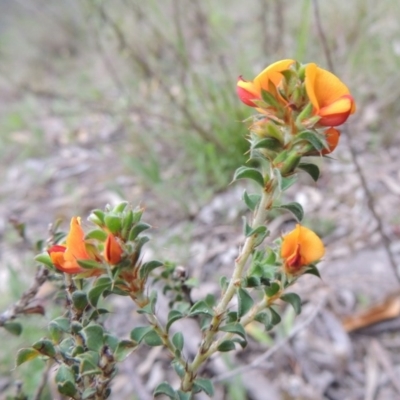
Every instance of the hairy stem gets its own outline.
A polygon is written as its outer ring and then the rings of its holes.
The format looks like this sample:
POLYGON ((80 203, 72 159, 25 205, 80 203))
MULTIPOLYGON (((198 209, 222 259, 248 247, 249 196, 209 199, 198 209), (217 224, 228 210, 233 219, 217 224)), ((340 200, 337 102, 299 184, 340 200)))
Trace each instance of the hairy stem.
MULTIPOLYGON (((216 351, 218 342, 213 342, 215 336, 227 310, 228 305, 235 294, 238 287, 248 260, 255 248, 257 237, 257 233, 246 238, 243 248, 235 261, 235 266, 232 277, 227 287, 215 309, 215 313, 208 329, 205 334, 199 349, 192 363, 187 366, 185 375, 182 381, 181 387, 183 391, 188 392, 192 391, 193 381, 201 365, 216 351)), ((261 199, 254 216, 251 227, 254 229, 265 224, 267 213, 272 204, 275 184, 271 179, 263 190, 261 199)))

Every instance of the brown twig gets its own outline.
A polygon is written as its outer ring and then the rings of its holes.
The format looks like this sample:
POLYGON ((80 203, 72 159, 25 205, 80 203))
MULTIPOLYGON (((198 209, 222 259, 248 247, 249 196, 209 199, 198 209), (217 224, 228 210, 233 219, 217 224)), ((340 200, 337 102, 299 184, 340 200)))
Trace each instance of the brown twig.
POLYGON ((35 275, 34 281, 29 289, 23 293, 20 299, 13 305, 7 310, 0 314, 0 327, 5 325, 7 322, 12 320, 18 317, 19 315, 37 313, 44 314, 44 310, 42 306, 38 306, 32 307, 31 304, 33 299, 34 299, 40 288, 48 279, 49 271, 45 267, 41 266, 37 271, 35 275))
POLYGON ((113 31, 118 42, 119 50, 127 53, 134 63, 136 63, 142 71, 146 78, 156 78, 160 87, 164 92, 171 103, 178 108, 188 123, 199 136, 208 142, 214 143, 218 149, 222 149, 223 146, 217 137, 211 133, 200 124, 198 123, 197 118, 187 106, 185 102, 180 101, 175 95, 164 79, 160 77, 149 62, 139 54, 137 50, 130 44, 121 28, 107 13, 101 5, 95 7, 100 17, 113 31))
MULTIPOLYGON (((363 173, 362 168, 358 159, 352 137, 348 132, 345 126, 342 130, 347 139, 351 160, 355 168, 366 197, 367 199, 367 205, 377 224, 377 229, 381 237, 381 239, 391 267, 399 283, 400 283, 400 277, 394 255, 390 246, 390 240, 384 231, 382 220, 376 210, 372 194, 367 184, 367 181, 363 173)), ((314 0, 312 1, 318 34, 323 48, 329 69, 333 72, 335 69, 332 60, 331 53, 321 22, 319 10, 318 0, 314 0)))

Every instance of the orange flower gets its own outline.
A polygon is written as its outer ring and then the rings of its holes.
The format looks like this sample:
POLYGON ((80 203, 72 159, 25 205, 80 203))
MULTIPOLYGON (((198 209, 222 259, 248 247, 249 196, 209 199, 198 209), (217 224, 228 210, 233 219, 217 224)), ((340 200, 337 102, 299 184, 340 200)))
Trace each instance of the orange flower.
POLYGON ((109 233, 105 242, 104 249, 104 257, 107 262, 112 265, 114 265, 118 264, 121 260, 123 251, 121 246, 116 239, 115 236, 110 233, 109 233))
POLYGON ((286 273, 293 275, 301 273, 303 268, 304 267, 322 258, 325 252, 324 246, 321 240, 314 232, 307 228, 297 224, 294 230, 293 230, 283 237, 281 249, 281 256, 284 261, 284 269, 286 273))
POLYGON ((328 145, 328 149, 323 149, 321 153, 324 155, 328 154, 335 150, 338 144, 340 136, 340 131, 332 127, 327 129, 324 133, 326 137, 326 141, 328 145))
POLYGON ((272 82, 276 87, 280 83, 282 79, 282 75, 280 72, 288 69, 295 61, 290 59, 286 59, 274 63, 269 66, 262 71, 253 81, 246 81, 240 76, 237 83, 237 93, 240 100, 247 105, 253 107, 258 107, 252 100, 261 100, 261 90, 269 91, 269 82, 272 82))
POLYGON ((326 126, 337 126, 342 124, 346 121, 350 114, 354 113, 356 109, 355 103, 346 85, 332 73, 319 67, 315 63, 310 63, 305 68, 305 86, 308 97, 314 108, 314 114, 320 116, 319 125, 326 126))
POLYGON ((77 260, 96 260, 95 255, 88 253, 84 239, 84 233, 81 226, 79 217, 72 217, 70 225, 70 231, 66 239, 66 245, 55 245, 49 248, 48 252, 55 267, 59 270, 66 273, 73 274, 90 271, 90 275, 95 275, 99 274, 100 270, 88 270, 84 269, 78 264, 77 260))

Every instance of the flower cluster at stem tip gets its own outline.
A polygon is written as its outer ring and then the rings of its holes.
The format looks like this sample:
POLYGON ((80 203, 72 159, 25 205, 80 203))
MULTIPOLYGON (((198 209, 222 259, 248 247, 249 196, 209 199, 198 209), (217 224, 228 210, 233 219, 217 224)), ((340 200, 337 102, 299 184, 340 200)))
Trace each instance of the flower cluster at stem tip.
MULTIPOLYGON (((250 118, 251 122, 249 140, 253 149, 257 149, 259 156, 267 160, 272 169, 278 169, 283 178, 294 174, 303 156, 326 155, 332 152, 337 147, 340 137, 340 131, 336 128, 345 122, 356 109, 355 102, 347 86, 332 73, 312 63, 302 65, 293 59, 284 59, 271 64, 251 81, 239 77, 237 83, 237 93, 240 100, 245 104, 256 109, 259 114, 250 118)), ((280 253, 283 263, 283 271, 290 276, 297 276, 303 273, 308 266, 320 260, 326 251, 320 238, 312 230, 297 224, 294 230, 283 236, 280 253)))
POLYGON ((291 125, 292 135, 304 128, 329 128, 324 131, 326 146, 320 153, 323 155, 328 154, 334 150, 339 142, 340 132, 336 127, 344 123, 356 109, 354 100, 345 84, 332 73, 319 67, 313 63, 302 65, 291 59, 286 59, 274 63, 266 68, 251 81, 244 80, 240 75, 237 84, 237 92, 241 101, 250 107, 254 107, 265 117, 258 120, 253 127, 255 132, 261 132, 263 125, 272 120, 279 124, 291 125))

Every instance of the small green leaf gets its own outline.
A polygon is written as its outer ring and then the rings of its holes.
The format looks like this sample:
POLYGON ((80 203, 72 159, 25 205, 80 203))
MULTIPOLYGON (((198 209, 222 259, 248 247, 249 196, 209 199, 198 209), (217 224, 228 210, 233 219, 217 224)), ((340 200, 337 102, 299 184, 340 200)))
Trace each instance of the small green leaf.
POLYGON ((195 378, 194 385, 196 385, 197 386, 210 397, 212 397, 214 394, 214 388, 212 383, 210 379, 198 378, 196 380, 195 378))
POLYGON ((246 333, 243 327, 240 323, 231 323, 233 324, 228 324, 219 328, 220 331, 222 331, 236 334, 243 338, 244 339, 246 339, 246 333))
POLYGON ((184 317, 184 316, 180 311, 176 310, 171 310, 168 315, 166 327, 166 331, 168 332, 171 325, 178 320, 184 317))
POLYGON ((34 260, 38 262, 43 264, 52 269, 54 269, 54 266, 48 253, 46 252, 44 252, 34 257, 34 260))
POLYGON ((134 219, 133 212, 134 211, 130 210, 124 215, 122 223, 122 237, 125 238, 132 227, 133 221, 134 219))
POLYGON ((280 141, 276 139, 271 137, 261 139, 254 144, 253 149, 263 148, 266 149, 274 151, 279 150, 283 147, 280 141))
POLYGON ((92 288, 90 290, 88 294, 88 298, 90 303, 93 307, 96 307, 99 299, 103 292, 107 290, 110 290, 112 286, 112 282, 110 278, 108 277, 100 277, 94 284, 92 288))
POLYGON ((268 309, 270 313, 271 319, 270 318, 270 323, 273 327, 281 322, 281 318, 279 314, 271 307, 268 308, 268 309))
POLYGON ((104 221, 106 226, 113 235, 118 234, 121 229, 122 225, 122 221, 120 216, 109 214, 105 216, 104 221))
POLYGON ((72 293, 72 300, 74 307, 78 310, 84 310, 88 304, 88 300, 87 295, 85 291, 77 290, 76 291, 72 293))
POLYGON ((237 322, 238 318, 238 316, 237 311, 231 311, 227 313, 226 319, 226 323, 229 324, 233 322, 237 322))
POLYGON ((70 397, 70 398, 74 396, 76 392, 76 388, 74 383, 70 381, 65 381, 67 382, 59 383, 57 386, 57 388, 60 394, 70 397))
POLYGON ((156 260, 152 260, 154 261, 147 262, 143 264, 140 268, 140 278, 143 279, 147 278, 149 276, 150 272, 157 268, 162 266, 165 265, 161 262, 156 260))
POLYGON ((212 316, 213 315, 213 311, 212 310, 203 299, 200 301, 196 302, 191 308, 189 311, 189 316, 193 316, 201 314, 204 314, 212 316))
POLYGON ((56 351, 53 344, 50 340, 46 339, 40 339, 39 341, 35 342, 32 346, 32 348, 36 350, 43 355, 53 358, 55 357, 56 353, 56 351))
POLYGON ((163 344, 163 342, 159 335, 153 330, 152 330, 147 334, 146 334, 144 338, 144 342, 149 346, 154 347, 159 346, 163 344))
POLYGON ((257 228, 251 229, 247 232, 246 237, 253 236, 251 235, 263 236, 265 239, 265 234, 268 234, 268 231, 266 226, 258 226, 257 228))
POLYGON ((243 166, 237 169, 234 175, 233 181, 235 181, 241 179, 250 179, 256 182, 262 187, 264 187, 264 179, 262 175, 258 170, 254 168, 250 168, 243 166))
POLYGON ((76 354, 76 358, 80 360, 79 372, 82 374, 95 373, 101 372, 98 368, 100 357, 99 353, 97 351, 93 351, 89 350, 84 352, 77 355, 76 354))
POLYGON ((130 336, 132 340, 138 343, 141 343, 144 338, 147 334, 153 330, 154 329, 150 326, 145 326, 147 327, 139 327, 135 328, 131 331, 130 336))
POLYGON ((280 284, 277 282, 272 282, 270 286, 265 288, 265 293, 268 297, 272 297, 278 293, 281 288, 280 284))
POLYGON ((238 317, 240 318, 244 315, 250 310, 254 303, 253 299, 252 298, 246 290, 242 288, 238 288, 237 292, 238 300, 238 317))
POLYGON ((245 190, 243 194, 243 199, 248 208, 252 211, 254 211, 258 205, 260 201, 261 197, 261 195, 257 194, 248 194, 246 190, 245 190))
POLYGON ((247 223, 247 219, 246 216, 242 216, 243 226, 243 233, 245 237, 248 237, 249 235, 249 231, 250 233, 252 229, 251 226, 247 223))
POLYGON ((126 208, 128 204, 128 202, 127 201, 123 201, 118 204, 112 209, 112 212, 118 214, 123 212, 126 208))
POLYGON ((55 376, 55 382, 58 383, 70 382, 73 383, 75 382, 75 376, 71 368, 65 364, 61 364, 59 367, 55 376))
POLYGON ((301 298, 295 293, 286 293, 280 297, 280 299, 290 304, 291 304, 297 315, 299 315, 301 312, 301 298))
POLYGON ((93 325, 89 325, 82 330, 81 333, 85 340, 86 345, 89 350, 98 351, 103 347, 104 343, 104 330, 102 326, 95 324, 91 324, 93 325))
POLYGON ((319 179, 320 173, 320 171, 317 165, 309 163, 300 163, 298 166, 298 167, 308 173, 315 182, 319 179))
POLYGON ((260 312, 262 313, 258 313, 255 317, 254 320, 264 325, 265 326, 269 326, 270 324, 270 315, 265 312, 260 312))
POLYGON ((177 391, 178 399, 181 400, 190 400, 192 399, 192 395, 191 393, 183 392, 179 390, 177 391))
POLYGON ((68 353, 72 351, 72 350, 75 346, 76 345, 74 339, 70 336, 68 337, 67 337, 60 342, 59 345, 60 352, 68 353))
POLYGON ((181 332, 176 332, 173 336, 172 338, 172 342, 176 348, 180 351, 182 351, 184 344, 184 338, 182 333, 181 332))
POLYGON ((115 356, 116 361, 120 362, 124 360, 137 348, 137 344, 133 341, 129 340, 121 340, 118 345, 114 353, 114 358, 115 356))
POLYGON ((172 362, 172 365, 174 369, 178 376, 182 378, 185 374, 185 369, 181 363, 178 359, 174 359, 172 362))
POLYGON ((160 395, 164 395, 168 397, 173 400, 177 399, 176 398, 176 394, 173 388, 166 382, 162 382, 156 387, 153 393, 154 397, 156 397, 160 395))
POLYGON ((268 105, 277 109, 281 109, 282 107, 278 100, 270 93, 267 90, 261 89, 261 95, 264 102, 268 105))
POLYGON ((100 262, 93 260, 85 260, 83 259, 81 260, 78 259, 76 260, 79 265, 80 266, 85 269, 100 269, 102 268, 102 264, 100 262))
POLYGON ((237 343, 244 349, 247 345, 247 340, 244 340, 240 338, 235 338, 231 340, 236 343, 237 343))
POLYGON ((304 274, 310 274, 315 276, 321 279, 322 279, 319 272, 318 268, 314 264, 310 264, 305 271, 304 274))
POLYGON ((19 350, 18 349, 16 360, 16 366, 18 366, 26 362, 34 359, 41 355, 37 350, 30 348, 23 348, 19 350))
POLYGON ((232 350, 235 350, 235 344, 233 341, 229 340, 226 340, 219 344, 219 345, 217 348, 218 351, 223 352, 228 352, 232 350))
POLYGON ((63 332, 70 332, 70 322, 68 318, 60 317, 57 318, 50 322, 48 327, 50 336, 53 341, 53 342, 57 343, 60 341, 63 332))
POLYGON ((104 343, 110 348, 113 353, 115 353, 116 350, 119 343, 119 338, 111 334, 107 333, 105 333, 104 336, 104 343))
POLYGON ((129 233, 129 241, 133 241, 137 238, 140 233, 152 227, 148 224, 146 223, 140 222, 136 224, 135 224, 134 228, 133 226, 129 233))
POLYGON ((243 286, 246 287, 251 288, 260 286, 261 284, 260 278, 256 276, 249 276, 244 278, 243 286))
POLYGON ((94 223, 99 226, 104 225, 105 214, 104 211, 103 211, 99 209, 96 209, 92 211, 88 218, 88 220, 92 221, 94 223))
POLYGON ((98 229, 90 231, 85 237, 85 240, 93 239, 103 242, 107 239, 107 233, 102 230, 98 229))
POLYGON ((229 284, 229 281, 226 276, 221 276, 219 280, 219 284, 222 291, 224 292, 227 288, 229 284))
POLYGON ((291 202, 291 203, 284 204, 273 208, 285 209, 289 211, 294 215, 298 222, 301 222, 304 216, 304 213, 303 208, 299 203, 295 202, 291 202))
POLYGON ((19 336, 22 332, 22 325, 19 323, 14 321, 11 321, 4 323, 3 327, 10 333, 14 335, 19 336))
POLYGON ((304 131, 296 135, 295 143, 302 141, 306 141, 310 143, 315 149, 315 150, 320 151, 324 149, 325 148, 325 144, 321 138, 316 132, 312 131, 304 131))
POLYGON ((287 177, 283 177, 281 178, 280 187, 283 192, 284 191, 286 190, 294 184, 297 180, 297 176, 295 175, 287 177))

